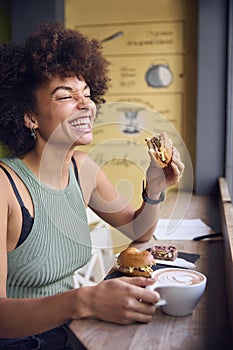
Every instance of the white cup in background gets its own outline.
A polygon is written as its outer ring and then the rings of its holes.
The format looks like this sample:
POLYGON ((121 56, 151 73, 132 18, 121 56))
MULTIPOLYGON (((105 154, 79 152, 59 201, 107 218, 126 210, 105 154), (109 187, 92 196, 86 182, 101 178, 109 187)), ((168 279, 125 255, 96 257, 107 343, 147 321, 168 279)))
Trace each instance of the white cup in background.
POLYGON ((165 268, 154 271, 153 275, 156 279, 156 282, 152 285, 145 287, 148 289, 153 290, 157 290, 161 297, 160 301, 156 305, 161 307, 162 311, 168 315, 177 316, 185 316, 190 315, 201 298, 205 290, 207 279, 205 275, 199 272, 193 270, 174 268, 165 268))

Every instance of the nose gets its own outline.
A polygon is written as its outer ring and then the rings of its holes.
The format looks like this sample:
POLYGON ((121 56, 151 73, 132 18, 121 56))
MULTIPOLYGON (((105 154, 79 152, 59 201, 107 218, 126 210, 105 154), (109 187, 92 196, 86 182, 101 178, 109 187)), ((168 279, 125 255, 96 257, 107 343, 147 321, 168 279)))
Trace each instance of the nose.
POLYGON ((76 97, 77 104, 77 108, 80 109, 82 109, 87 108, 91 106, 92 102, 89 97, 81 96, 77 96, 79 97, 76 97))

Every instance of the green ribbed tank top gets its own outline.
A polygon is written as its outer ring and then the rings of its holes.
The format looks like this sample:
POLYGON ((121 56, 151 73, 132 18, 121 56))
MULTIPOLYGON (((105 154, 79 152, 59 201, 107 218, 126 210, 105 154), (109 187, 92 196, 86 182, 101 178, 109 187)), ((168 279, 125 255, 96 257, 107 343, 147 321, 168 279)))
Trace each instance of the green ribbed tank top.
POLYGON ((7 157, 0 160, 6 164, 18 175, 25 184, 31 196, 34 206, 34 222, 30 233, 26 240, 18 247, 8 254, 7 296, 11 298, 29 298, 53 295, 73 288, 73 272, 87 263, 91 255, 91 241, 89 228, 87 220, 85 207, 81 191, 76 179, 72 164, 70 168, 69 185, 63 190, 54 190, 41 183, 19 158, 13 158, 7 157))

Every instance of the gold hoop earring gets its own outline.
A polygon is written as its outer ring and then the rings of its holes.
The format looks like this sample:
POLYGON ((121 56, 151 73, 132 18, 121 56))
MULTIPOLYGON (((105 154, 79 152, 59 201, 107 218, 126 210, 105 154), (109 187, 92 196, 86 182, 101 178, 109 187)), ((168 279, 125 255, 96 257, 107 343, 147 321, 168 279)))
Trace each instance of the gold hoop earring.
POLYGON ((36 135, 34 127, 31 127, 30 129, 31 133, 31 137, 32 136, 35 141, 37 137, 36 136, 36 135))

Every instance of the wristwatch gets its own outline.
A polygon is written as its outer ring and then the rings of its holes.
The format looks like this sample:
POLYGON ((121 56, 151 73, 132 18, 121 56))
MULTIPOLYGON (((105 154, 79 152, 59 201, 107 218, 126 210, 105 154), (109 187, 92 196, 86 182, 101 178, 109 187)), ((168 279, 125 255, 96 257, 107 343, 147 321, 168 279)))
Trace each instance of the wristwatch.
POLYGON ((144 180, 143 182, 143 186, 142 195, 143 201, 149 204, 156 205, 154 204, 159 204, 159 203, 164 201, 165 197, 165 192, 161 192, 159 199, 152 199, 147 196, 146 189, 144 186, 144 180))

